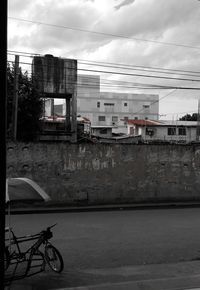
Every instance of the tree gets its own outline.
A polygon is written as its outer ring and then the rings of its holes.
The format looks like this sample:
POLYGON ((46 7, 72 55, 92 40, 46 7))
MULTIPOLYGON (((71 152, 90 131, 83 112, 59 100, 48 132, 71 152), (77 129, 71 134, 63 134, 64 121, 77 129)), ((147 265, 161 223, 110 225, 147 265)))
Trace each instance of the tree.
POLYGON ((191 114, 193 115, 187 114, 185 115, 178 120, 187 121, 197 121, 197 118, 198 114, 196 113, 191 114))
MULTIPOLYGON (((19 74, 18 105, 17 131, 17 140, 26 141, 34 141, 37 137, 40 130, 40 117, 42 116, 43 108, 43 101, 40 96, 32 81, 27 72, 23 73, 20 68, 19 74)), ((12 139, 13 121, 13 110, 14 88, 14 66, 11 67, 8 63, 7 70, 7 136, 12 139)))

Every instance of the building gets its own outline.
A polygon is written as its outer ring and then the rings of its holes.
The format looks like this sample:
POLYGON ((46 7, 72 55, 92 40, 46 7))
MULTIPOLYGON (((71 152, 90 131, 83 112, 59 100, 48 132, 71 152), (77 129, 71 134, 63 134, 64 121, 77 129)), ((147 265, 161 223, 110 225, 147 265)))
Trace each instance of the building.
POLYGON ((43 113, 43 117, 47 117, 52 116, 54 115, 53 111, 54 113, 54 99, 49 98, 45 98, 47 99, 44 99, 43 104, 44 104, 43 113))
POLYGON ((91 121, 91 124, 95 123, 93 121, 96 108, 96 100, 101 98, 100 97, 100 76, 92 75, 78 75, 77 88, 77 114, 87 118, 91 121))
POLYGON ((98 137, 112 137, 112 128, 114 127, 110 126, 91 126, 91 136, 98 137))
MULTIPOLYGON (((131 93, 109 92, 100 92, 100 76, 96 75, 77 75, 77 116, 85 117, 90 120, 94 133, 98 135, 102 132, 110 131, 112 127, 112 133, 122 133, 127 134, 127 121, 130 119, 145 119, 158 120, 159 114, 159 96, 154 94, 137 94, 131 93), (103 127, 105 130, 102 131, 103 127)), ((67 105, 63 104, 63 109, 59 108, 60 112, 61 110, 64 117, 66 113, 66 106, 67 105)), ((55 106, 54 113, 57 111, 55 106)))
POLYGON ((197 135, 197 121, 176 121, 158 120, 160 121, 152 120, 137 120, 127 120, 127 134, 133 136, 141 136, 143 141, 149 142, 154 141, 161 141, 175 143, 188 143, 196 141, 197 135))
MULTIPOLYGON (((51 140, 63 141, 63 135, 65 131, 65 127, 66 125, 65 121, 65 117, 61 116, 62 117, 54 115, 53 116, 43 117, 41 121, 41 124, 46 135, 51 135, 51 140), (56 134, 52 134, 52 132, 56 132, 56 134)), ((77 116, 77 141, 78 141, 83 137, 90 137, 91 135, 91 126, 90 121, 86 118, 77 116)))
POLYGON ((87 117, 91 122, 92 126, 103 126, 107 127, 110 126, 114 127, 112 132, 125 132, 126 123, 128 119, 147 119, 158 120, 159 114, 159 96, 154 94, 137 94, 131 93, 109 92, 100 92, 100 76, 82 75, 78 75, 77 96, 77 113, 82 116, 87 117))

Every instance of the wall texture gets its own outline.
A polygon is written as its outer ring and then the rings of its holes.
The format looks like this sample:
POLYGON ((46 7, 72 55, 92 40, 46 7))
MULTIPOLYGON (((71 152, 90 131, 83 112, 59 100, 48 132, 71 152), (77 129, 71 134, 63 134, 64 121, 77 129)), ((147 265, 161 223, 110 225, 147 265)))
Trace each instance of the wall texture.
POLYGON ((27 177, 32 179, 37 182, 51 196, 54 201, 69 204, 95 204, 118 203, 174 201, 189 201, 200 200, 200 145, 143 145, 109 144, 83 144, 79 145, 75 144, 57 143, 7 143, 7 173, 8 177, 27 177))

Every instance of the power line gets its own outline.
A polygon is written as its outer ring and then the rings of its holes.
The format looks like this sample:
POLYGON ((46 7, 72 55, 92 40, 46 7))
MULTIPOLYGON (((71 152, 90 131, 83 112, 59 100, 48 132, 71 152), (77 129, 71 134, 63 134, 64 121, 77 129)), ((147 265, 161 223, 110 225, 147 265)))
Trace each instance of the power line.
MULTIPOLYGON (((144 86, 145 85, 146 87, 138 87, 131 82, 125 82, 117 81, 115 82, 125 83, 129 83, 133 85, 131 86, 127 86, 120 84, 113 85, 113 80, 109 80, 109 83, 101 83, 101 85, 108 86, 109 88, 114 87, 125 87, 129 88, 146 89, 155 89, 155 88, 159 89, 163 88, 164 89, 172 89, 173 87, 173 91, 172 91, 159 99, 160 100, 153 101, 153 102, 149 104, 152 105, 158 102, 172 94, 173 92, 179 89, 188 90, 186 89, 193 90, 200 90, 200 88, 184 87, 179 87, 163 86, 148 84, 143 84, 139 83, 138 85, 144 86), (148 85, 150 87, 147 87, 148 85)), ((138 114, 146 109, 143 108, 142 109, 138 111, 133 113, 134 114, 138 114)), ((94 87, 96 86, 92 83, 88 83, 87 86, 88 87, 94 87)), ((32 63, 20 62, 21 64, 25 64, 32 65, 32 63)), ((31 53, 25 53, 25 56, 29 55, 31 53)), ((166 78, 168 79, 178 79, 180 78, 166 78)), ((109 71, 105 73, 114 73, 116 72, 111 72, 109 71)), ((87 71, 89 70, 83 69, 78 69, 81 70, 87 71)), ((196 80, 188 79, 191 81, 198 81, 196 80)), ((158 78, 160 77, 158 76, 153 76, 158 78)), ((180 79, 182 80, 189 80, 187 79, 180 79)), ((41 79, 39 80, 44 81, 44 79, 41 79)), ((185 112, 180 112, 182 113, 176 113, 179 114, 183 113, 185 112)), ((120 74, 125 74, 123 73, 117 73, 120 74)), ((77 85, 81 87, 81 86, 80 84, 77 85)), ((143 75, 141 76, 145 76, 147 75, 143 75)), ((70 83, 68 84, 72 84, 74 83, 70 83)), ((85 87, 85 85, 82 86, 83 87, 85 87)), ((13 62, 11 61, 10 61, 8 62, 13 62)), ((163 77, 161 77, 159 78, 163 78, 163 77)), ((187 112, 184 113, 188 113, 189 112, 187 112)), ((116 68, 118 68, 117 66, 116 68)), ((97 72, 96 70, 95 72, 97 72)), ((125 75, 127 75, 126 73, 125 75)), ((128 75, 130 75, 129 73, 128 75)), ((152 77, 151 75, 150 77, 152 77)), ((106 81, 108 81, 107 79, 106 81)), ((173 114, 172 112, 171 114, 173 114)), ((165 78, 167 77, 164 77, 165 78)))
POLYGON ((129 70, 143 71, 148 72, 153 72, 165 74, 174 74, 178 75, 191 76, 200 77, 200 72, 194 73, 180 73, 177 71, 170 70, 166 70, 146 68, 139 68, 139 65, 138 68, 134 68, 133 66, 127 65, 120 65, 103 64, 93 63, 79 62, 79 64, 84 64, 90 66, 96 66, 113 68, 129 70))
MULTIPOLYGON (((100 85, 102 86, 102 85, 110 87, 115 87, 113 86, 120 88, 129 88, 148 89, 170 89, 189 90, 200 90, 200 88, 196 87, 189 87, 173 86, 165 85, 147 84, 140 83, 126 82, 113 80, 109 80, 101 79, 101 81, 100 85), (117 84, 112 84, 115 82, 117 84)), ((46 82, 51 82, 50 80, 48 81, 46 79, 39 77, 39 79, 36 75, 37 80, 41 82, 45 81, 46 82)), ((97 86, 92 82, 88 82, 87 85, 92 88, 97 86)), ((26 64, 32 66, 32 63, 20 62, 20 64, 26 64)), ((29 72, 32 76, 32 71, 25 69, 25 71, 29 72)), ((7 61, 10 63, 15 63, 12 61, 7 61)), ((177 78, 169 78, 172 79, 179 79, 177 78)), ((74 84, 70 82, 69 84, 74 84)), ((122 73, 117 73, 120 74, 124 74, 122 73)), ((143 75, 141 76, 145 76, 147 75, 143 75)), ((159 78, 158 75, 157 78, 159 78)), ((86 84, 83 85, 86 86, 86 84)), ((186 80, 188 79, 183 79, 186 80)))
POLYGON ((198 79, 192 79, 178 78, 166 77, 162 76, 148 75, 126 73, 121 72, 109 71, 99 70, 83 69, 79 69, 77 70, 84 71, 93 72, 104 73, 115 74, 119 75, 134 76, 140 77, 155 78, 163 79, 176 80, 187 81, 200 82, 200 80, 198 79))
MULTIPOLYGON (((155 70, 161 73, 162 71, 162 73, 167 72, 165 73, 172 72, 170 73, 181 74, 178 72, 185 73, 190 73, 187 75, 194 74, 200 74, 200 71, 182 70, 174 69, 170 69, 157 67, 147 66, 128 64, 119 63, 107 62, 94 61, 79 59, 77 59, 78 63, 79 64, 103 66, 115 66, 121 68, 133 68, 131 69, 140 68, 148 71, 151 70, 155 70)), ((21 52, 21 56, 30 57, 28 56, 29 54, 32 59, 35 56, 43 56, 40 54, 32 53, 16 51, 14 50, 8 50, 8 52, 14 52, 12 53, 7 53, 10 55, 20 54, 21 52)))
MULTIPOLYGON (((157 103, 161 102, 159 101, 162 100, 170 95, 176 91, 176 89, 173 90, 159 99, 151 103, 150 102, 150 106, 156 103, 157 103)), ((141 112, 142 111, 144 111, 144 108, 142 108, 142 109, 132 114, 137 114, 141 112)))
POLYGON ((196 113, 197 115, 197 111, 193 110, 194 111, 189 111, 179 112, 165 113, 165 115, 176 115, 183 114, 194 113, 195 114, 196 113))
POLYGON ((19 54, 20 54, 20 56, 32 57, 36 56, 40 56, 40 54, 27 52, 24 52, 12 50, 8 50, 8 52, 11 52, 7 54, 14 55, 15 57, 16 53, 19 54))
POLYGON ((98 35, 114 37, 120 38, 133 40, 137 41, 148 42, 156 44, 158 44, 170 46, 174 46, 186 48, 195 49, 200 49, 200 47, 192 46, 191 45, 179 44, 168 42, 163 42, 154 40, 142 39, 141 38, 129 37, 124 35, 120 35, 102 32, 100 32, 89 30, 78 28, 68 27, 70 26, 59 25, 43 22, 39 21, 35 21, 22 18, 12 17, 8 17, 9 19, 18 21, 36 24, 48 26, 58 28, 66 29, 75 31, 79 31, 81 32, 94 34, 98 35))
POLYGON ((200 74, 200 71, 196 72, 198 71, 182 70, 174 69, 164 68, 148 66, 137 65, 129 64, 119 63, 109 62, 93 61, 80 59, 76 59, 80 62, 87 62, 97 64, 103 64, 116 65, 128 67, 132 67, 148 69, 152 69, 165 71, 180 72, 186 72, 191 73, 200 74))
MULTIPOLYGON (((111 82, 112 84, 112 82, 116 83, 120 85, 122 84, 124 85, 128 84, 145 86, 150 86, 154 88, 163 89, 192 89, 192 87, 182 87, 175 86, 159 85, 154 84, 138 83, 126 81, 114 80, 109 80, 101 78, 101 82, 102 80, 109 83, 111 82)), ((193 87, 195 90, 196 88, 193 87)), ((200 88, 198 88, 196 89, 200 89, 200 88)))
MULTIPOLYGON (((179 78, 163 76, 149 75, 140 74, 128 73, 112 71, 99 70, 85 69, 78 68, 79 71, 95 72, 99 73, 114 74, 118 75, 133 76, 141 77, 152 78, 160 79, 175 80, 185 81, 200 82, 200 79, 195 79, 179 78)), ((32 65, 31 63, 21 62, 19 63, 23 64, 32 65)), ((70 69, 74 69, 72 68, 67 68, 70 69)), ((12 62, 11 60, 10 62, 12 62)))

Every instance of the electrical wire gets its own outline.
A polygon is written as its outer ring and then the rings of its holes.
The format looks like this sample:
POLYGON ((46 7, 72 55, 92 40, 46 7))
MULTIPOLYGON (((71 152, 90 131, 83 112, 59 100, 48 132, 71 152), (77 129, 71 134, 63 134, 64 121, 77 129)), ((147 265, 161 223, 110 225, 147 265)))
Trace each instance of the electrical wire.
POLYGON ((120 72, 110 71, 100 70, 84 69, 80 69, 80 68, 77 70, 83 71, 94 72, 110 74, 124 75, 129 76, 135 76, 139 77, 154 78, 163 79, 174 80, 189 81, 196 82, 200 82, 200 80, 198 79, 192 79, 180 78, 176 78, 160 76, 150 75, 138 74, 128 73, 120 72))
MULTIPOLYGON (((149 89, 170 89, 189 90, 200 90, 200 87, 188 87, 178 86, 160 85, 152 84, 136 83, 124 81, 115 80, 111 80, 101 79, 101 83, 99 85, 110 88, 114 87, 119 88, 124 88, 149 89)), ((83 87, 92 88, 96 88, 97 85, 92 82, 85 82, 83 86, 83 87)), ((47 83, 52 81, 44 78, 38 77, 37 76, 37 81, 41 82, 45 82, 47 83)), ((30 77, 31 74, 32 76, 32 71, 25 69, 24 72, 28 72, 30 77)), ((81 82, 78 81, 76 84, 80 87, 81 87, 81 82)), ((69 85, 71 85, 75 84, 75 82, 68 82, 69 85)), ((7 62, 14 63, 13 61, 9 61, 7 62)), ((80 75, 83 76, 85 75, 80 75)), ((86 77, 88 76, 87 74, 86 77)))
MULTIPOLYGON (((136 69, 147 70, 147 72, 152 71, 150 70, 155 71, 159 73, 167 73, 165 74, 172 73, 176 74, 189 73, 185 75, 188 75, 195 74, 195 76, 198 75, 200 75, 200 72, 187 70, 169 69, 166 68, 142 66, 130 64, 126 64, 109 62, 92 61, 88 60, 77 59, 78 63, 78 64, 93 65, 99 66, 112 67, 127 69, 131 69, 135 70, 136 69)), ((16 53, 19 55, 26 57, 30 57, 28 56, 29 54, 32 59, 35 56, 42 56, 42 55, 34 53, 21 52, 12 50, 8 50, 8 55, 16 55, 16 53), (12 52, 14 53, 9 53, 9 51, 12 52)))
MULTIPOLYGON (((177 90, 175 89, 173 90, 162 97, 157 100, 152 102, 151 104, 150 102, 150 106, 154 105, 154 104, 158 103, 165 98, 172 94, 177 90)), ((138 111, 133 113, 134 114, 138 114, 142 111, 144 111, 144 108, 142 108, 142 109, 138 111)))
MULTIPOLYGON (((150 84, 135 83, 126 81, 112 80, 101 79, 101 87, 106 87, 110 89, 112 88, 143 89, 154 89, 152 90, 159 89, 174 89, 169 93, 168 93, 162 97, 150 103, 150 107, 151 106, 159 102, 173 93, 177 90, 200 90, 200 88, 196 87, 181 87, 169 86, 150 84)), ((197 74, 200 72, 187 71, 183 70, 167 69, 137 66, 110 63, 85 61, 80 60, 79 63, 83 65, 101 66, 110 68, 111 67, 117 69, 140 70, 147 72, 151 72, 168 74, 172 74, 185 75, 199 77, 197 74), (189 74, 181 73, 183 72, 189 72, 189 74)), ((85 69, 81 69, 77 69, 83 71, 88 71, 106 73, 125 75, 139 76, 135 74, 129 74, 121 72, 105 71, 91 70, 85 69)), ((76 83, 78 88, 96 88, 96 84, 92 83, 91 81, 86 84, 76 83)), ((199 81, 199 80, 192 79, 174 78, 159 76, 148 76, 149 77, 169 79, 175 80, 194 81, 199 81)), ((20 56, 33 58, 35 56, 40 56, 39 54, 24 52, 18 52, 20 56)), ((136 114, 143 115, 147 113, 142 113, 145 109, 144 107, 140 110, 131 114, 138 115, 136 114)), ((32 63, 24 62, 20 62, 20 64, 32 66, 32 63)), ((12 53, 17 51, 10 51, 9 55, 16 55, 12 53)), ((48 81, 40 78, 39 81, 44 82, 48 81)), ((177 114, 189 113, 188 112, 175 113, 177 114)), ((67 82, 71 85, 76 84, 71 82, 67 82)), ((138 75, 142 77, 148 77, 145 75, 138 75)), ((7 61, 11 63, 14 63, 14 61, 7 61)), ((173 115, 174 113, 170 113, 167 115, 173 115)), ((78 95, 81 95, 80 91, 78 95)), ((84 93, 81 94, 85 95, 84 93)), ((32 76, 32 70, 31 73, 32 76)))
POLYGON ((200 74, 200 71, 196 72, 198 71, 182 70, 174 69, 164 68, 148 66, 137 65, 129 64, 120 63, 108 62, 93 61, 80 59, 76 59, 80 62, 78 63, 85 62, 93 63, 95 64, 116 65, 128 67, 132 67, 148 69, 152 69, 165 71, 180 72, 184 72, 200 74))
MULTIPOLYGON (((185 78, 171 77, 163 76, 149 75, 141 74, 129 73, 113 71, 100 70, 96 70, 88 69, 79 68, 77 69, 78 71, 93 72, 107 74, 121 75, 128 76, 134 76, 148 78, 164 79, 169 80, 176 80, 185 81, 200 82, 200 79, 193 79, 185 78)), ((19 64, 32 65, 32 63, 23 62, 19 62, 21 63, 19 64)), ((75 68, 67 68, 72 70, 75 68)), ((14 61, 10 61, 8 62, 13 62, 14 64, 14 61)))
POLYGON ((181 73, 170 71, 162 70, 162 71, 158 69, 142 68, 135 68, 127 65, 127 66, 122 65, 118 65, 102 64, 94 63, 80 62, 79 60, 79 64, 84 64, 90 66, 105 67, 121 69, 130 70, 138 71, 153 72, 164 74, 173 74, 178 75, 191 76, 200 77, 200 72, 195 73, 197 74, 185 73, 181 73))
POLYGON ((8 19, 17 21, 35 24, 48 26, 52 27, 65 29, 75 31, 94 34, 104 36, 120 38, 124 39, 128 39, 137 41, 146 42, 163 45, 180 47, 184 48, 195 49, 200 49, 200 47, 193 46, 189 45, 173 43, 169 42, 165 42, 153 40, 139 38, 126 36, 125 35, 121 35, 108 33, 95 31, 84 29, 71 27, 63 25, 58 25, 45 22, 30 20, 22 18, 17 17, 13 17, 9 16, 8 19))

